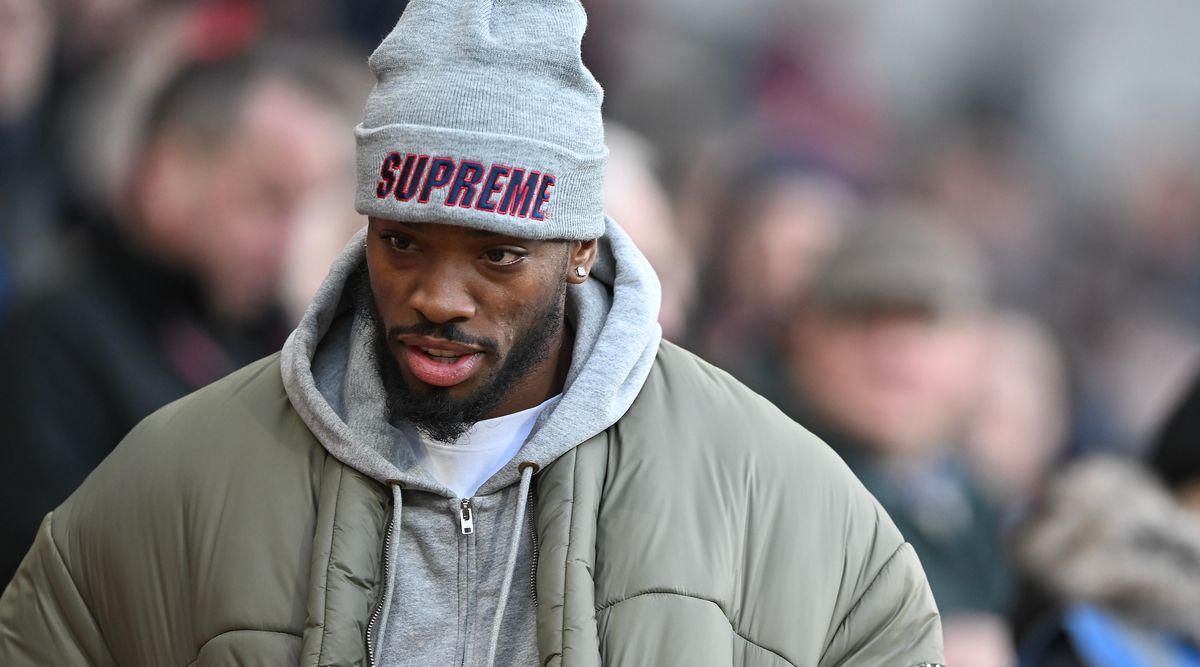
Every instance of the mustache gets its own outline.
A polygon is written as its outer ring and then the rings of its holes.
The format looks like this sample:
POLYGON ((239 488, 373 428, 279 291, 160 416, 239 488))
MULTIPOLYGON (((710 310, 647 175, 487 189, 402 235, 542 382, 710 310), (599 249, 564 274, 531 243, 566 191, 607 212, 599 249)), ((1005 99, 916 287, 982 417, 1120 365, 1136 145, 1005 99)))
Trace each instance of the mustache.
POLYGON ((413 325, 389 327, 386 332, 388 339, 394 339, 404 335, 413 335, 440 338, 454 342, 481 347, 486 353, 496 354, 499 344, 493 339, 482 337, 472 336, 462 331, 458 324, 454 323, 435 324, 430 322, 422 322, 413 325))

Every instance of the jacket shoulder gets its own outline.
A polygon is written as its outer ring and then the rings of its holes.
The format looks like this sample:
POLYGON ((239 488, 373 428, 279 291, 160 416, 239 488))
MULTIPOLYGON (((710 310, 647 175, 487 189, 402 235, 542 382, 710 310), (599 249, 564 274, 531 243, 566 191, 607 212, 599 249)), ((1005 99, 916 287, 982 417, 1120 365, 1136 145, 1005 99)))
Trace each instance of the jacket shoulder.
POLYGON ((177 500, 190 493, 223 495, 245 484, 265 492, 282 477, 298 475, 308 477, 312 468, 318 466, 324 451, 294 410, 283 388, 278 353, 253 363, 152 413, 137 425, 56 513, 56 523, 65 523, 67 518, 98 504, 107 506, 122 501, 142 503, 177 500))
POLYGON ((196 656, 185 654, 193 637, 213 637, 230 627, 269 627, 299 634, 304 622, 304 599, 295 595, 306 588, 325 453, 291 406, 282 385, 277 354, 254 363, 155 412, 140 423, 52 516, 52 539, 61 553, 63 563, 105 633, 156 653, 158 664, 186 663, 196 656), (151 643, 123 635, 131 627, 151 643))
POLYGON ((252 415, 264 417, 284 408, 288 400, 282 381, 279 353, 275 353, 241 368, 214 382, 166 405, 145 418, 129 434, 127 441, 135 442, 161 433, 165 430, 178 433, 180 427, 205 425, 209 434, 212 428, 223 429, 241 429, 248 425, 243 421, 248 418, 266 426, 260 419, 253 419, 252 415))
MULTIPOLYGON (((715 604, 740 640, 785 657, 794 664, 842 664, 860 642, 872 641, 864 608, 886 618, 888 609, 901 610, 899 626, 911 623, 925 637, 938 620, 919 565, 888 516, 832 449, 781 411, 728 374, 675 345, 664 343, 639 398, 609 434, 600 532, 614 539, 598 543, 598 560, 607 563, 597 575, 598 603, 614 623, 634 599, 663 606, 657 613, 674 614, 660 591, 715 604)), ((896 656, 905 654, 907 639, 895 639, 896 656)))
POLYGON ((659 448, 682 448, 669 454, 673 456, 711 457, 714 463, 723 465, 753 463, 761 467, 761 474, 782 473, 793 483, 800 476, 857 486, 857 481, 836 453, 816 436, 785 414, 776 406, 729 374, 694 354, 669 342, 663 342, 642 392, 622 422, 635 423, 639 429, 687 431, 692 437, 661 439, 655 444, 659 448))

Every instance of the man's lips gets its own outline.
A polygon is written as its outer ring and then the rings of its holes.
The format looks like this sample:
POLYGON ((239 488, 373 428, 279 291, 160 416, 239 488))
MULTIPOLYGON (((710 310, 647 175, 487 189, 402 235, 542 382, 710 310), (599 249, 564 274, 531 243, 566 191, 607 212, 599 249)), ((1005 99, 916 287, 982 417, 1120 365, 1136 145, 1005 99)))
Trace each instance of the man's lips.
POLYGON ((402 336, 397 339, 404 345, 404 359, 409 369, 418 380, 434 386, 447 387, 462 383, 474 373, 483 357, 483 351, 478 347, 437 338, 418 336, 402 336))

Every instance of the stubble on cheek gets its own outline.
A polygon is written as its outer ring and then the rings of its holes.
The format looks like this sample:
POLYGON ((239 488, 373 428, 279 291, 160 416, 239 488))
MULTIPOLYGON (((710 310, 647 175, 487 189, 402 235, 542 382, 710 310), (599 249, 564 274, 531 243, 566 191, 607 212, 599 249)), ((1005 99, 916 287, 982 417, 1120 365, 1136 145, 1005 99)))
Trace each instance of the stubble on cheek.
POLYGON ((428 436, 443 442, 452 442, 476 422, 492 411, 553 352, 552 345, 563 329, 567 283, 564 270, 562 279, 553 281, 539 299, 516 300, 496 318, 510 323, 500 340, 491 339, 491 349, 481 374, 469 380, 472 387, 433 387, 408 377, 402 369, 405 362, 399 358, 376 304, 376 292, 371 286, 365 264, 353 288, 356 306, 363 315, 363 325, 370 327, 378 370, 387 396, 389 420, 394 424, 407 422, 428 436))

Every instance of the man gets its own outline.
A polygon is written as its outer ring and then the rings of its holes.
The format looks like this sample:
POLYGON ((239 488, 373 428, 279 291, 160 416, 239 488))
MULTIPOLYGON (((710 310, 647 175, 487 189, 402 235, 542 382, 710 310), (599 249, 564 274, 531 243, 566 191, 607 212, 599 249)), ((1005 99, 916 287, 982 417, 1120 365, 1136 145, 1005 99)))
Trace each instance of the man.
MULTIPOLYGON (((280 44, 221 60, 196 62, 180 71, 151 104, 134 175, 116 213, 96 207, 98 220, 81 240, 82 255, 60 272, 57 283, 20 305, 0 330, 0 446, 5 462, 0 478, 0 581, 8 583, 45 514, 61 502, 140 420, 158 408, 278 348, 290 328, 275 302, 283 257, 292 228, 328 183, 341 184, 340 173, 352 162, 344 137, 343 101, 318 64, 305 61, 280 44)), ((87 151, 60 160, 88 160, 87 151)))
POLYGON ((989 322, 982 266, 962 241, 935 222, 930 212, 913 206, 886 205, 874 211, 853 229, 816 277, 809 300, 796 312, 790 334, 788 373, 795 392, 791 402, 795 416, 831 444, 884 507, 920 557, 945 623, 945 646, 950 664, 1009 664, 1010 641, 1003 621, 1011 591, 997 514, 980 491, 962 455, 961 445, 981 394, 985 328, 989 322), (989 644, 1004 660, 976 662, 989 644), (970 646, 972 660, 954 650, 970 646))
POLYGON ((378 80, 358 132, 358 210, 370 217, 368 228, 348 245, 281 355, 260 361, 144 420, 68 502, 53 513, 0 604, 0 664, 587 665, 923 665, 941 661, 939 619, 918 563, 885 514, 826 447, 734 380, 659 338, 657 280, 627 236, 603 215, 601 91, 579 58, 585 16, 577 0, 467 1, 417 0, 370 60, 378 80))

